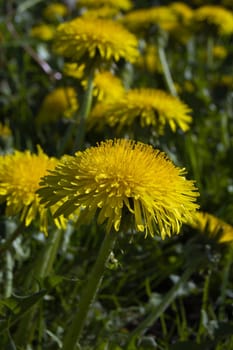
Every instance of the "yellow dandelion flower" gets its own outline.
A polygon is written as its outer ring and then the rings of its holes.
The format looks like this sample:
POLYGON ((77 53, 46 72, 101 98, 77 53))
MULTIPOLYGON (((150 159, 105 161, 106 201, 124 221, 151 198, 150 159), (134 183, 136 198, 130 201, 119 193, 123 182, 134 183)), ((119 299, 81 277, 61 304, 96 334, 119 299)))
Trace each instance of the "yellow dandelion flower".
POLYGON ((194 12, 193 19, 195 28, 197 28, 197 30, 203 31, 203 26, 208 26, 210 33, 210 34, 214 35, 213 30, 219 34, 222 35, 231 35, 233 32, 233 16, 232 12, 224 8, 225 7, 210 5, 205 5, 207 6, 202 6, 196 10, 194 12))
POLYGON ((192 227, 198 230, 202 233, 208 234, 207 235, 211 238, 217 238, 219 243, 233 242, 233 227, 217 217, 211 214, 204 212, 199 212, 197 211, 193 216, 192 220, 189 223, 192 227))
POLYGON ((46 19, 51 21, 55 21, 68 15, 68 9, 64 4, 58 3, 53 3, 51 4, 50 4, 44 9, 43 14, 46 19))
POLYGON ((73 87, 59 87, 47 95, 43 101, 37 118, 37 123, 47 123, 54 122, 58 120, 63 117, 67 118, 71 118, 78 109, 78 103, 76 91, 73 87))
POLYGON ((232 89, 233 83, 233 76, 231 75, 221 75, 220 81, 219 79, 217 82, 217 84, 219 84, 227 88, 228 88, 232 89))
POLYGON ((133 32, 139 32, 149 28, 153 25, 155 25, 167 31, 176 21, 176 17, 169 7, 163 6, 155 6, 157 7, 152 7, 144 9, 139 9, 132 11, 128 13, 122 18, 122 22, 133 32))
POLYGON ((45 24, 41 24, 36 26, 35 26, 31 28, 31 30, 30 35, 35 38, 45 41, 49 41, 53 39, 55 32, 55 28, 51 25, 45 24))
MULTIPOLYGON (((109 100, 115 100, 125 92, 125 90, 122 81, 113 73, 109 71, 97 71, 95 74, 93 84, 93 90, 92 94, 96 97, 98 101, 100 101, 104 100, 106 104, 109 100)), ((82 84, 86 89, 87 85, 87 80, 83 80, 82 84)))
POLYGON ((93 0, 78 0, 78 3, 77 3, 79 7, 96 8, 100 7, 107 6, 110 8, 116 8, 120 10, 126 10, 124 11, 130 10, 133 6, 132 1, 128 0, 117 0, 119 1, 113 0, 97 0, 99 1, 93 0))
MULTIPOLYGON (((123 84, 119 77, 118 77, 113 73, 109 71, 97 71, 95 74, 93 84, 93 89, 92 94, 96 97, 98 101, 100 101, 104 100, 106 104, 109 100, 115 100, 121 96, 125 91, 123 84)), ((82 80, 82 84, 85 89, 86 89, 87 85, 87 80, 82 80)))
POLYGON ((192 81, 188 80, 184 80, 183 83, 183 87, 182 85, 181 91, 184 91, 190 93, 194 93, 195 91, 195 86, 192 81))
MULTIPOLYGON (((110 125, 112 127, 117 126, 119 130, 138 122, 143 127, 151 126, 155 128, 159 134, 163 134, 165 125, 168 124, 172 131, 175 132, 178 126, 182 131, 187 131, 192 120, 190 114, 191 110, 187 105, 177 98, 163 91, 154 89, 144 88, 139 89, 134 89, 130 90, 123 95, 116 101, 112 101, 105 106, 104 111, 105 115, 99 116, 98 122, 110 125)), ((91 113, 90 118, 95 118, 95 114, 91 113)))
MULTIPOLYGON (((28 150, 24 152, 16 151, 12 154, 0 155, 0 202, 6 202, 6 216, 14 216, 19 215, 21 220, 26 226, 30 225, 32 221, 39 217, 41 231, 47 233, 47 209, 39 203, 39 197, 36 192, 39 187, 40 178, 46 175, 47 171, 54 169, 58 162, 57 158, 49 158, 38 146, 38 154, 33 154, 28 150)), ((59 219, 54 222, 59 227, 64 226, 64 221, 59 219)), ((50 210, 53 214, 54 207, 50 210)))
POLYGON ((122 81, 116 76, 112 73, 108 71, 97 72, 94 78, 94 84, 93 95, 97 97, 99 101, 104 99, 105 101, 109 99, 112 100, 116 100, 121 96, 123 95, 125 90, 122 81))
POLYGON ((0 121, 0 137, 2 138, 6 138, 11 136, 12 134, 12 132, 8 125, 4 124, 3 125, 0 121))
POLYGON ((198 194, 193 182, 185 178, 185 169, 178 168, 167 158, 165 154, 147 145, 128 140, 121 139, 112 141, 101 142, 97 147, 92 147, 82 152, 77 152, 74 157, 70 157, 67 161, 59 163, 56 169, 42 179, 41 188, 38 192, 42 198, 42 203, 46 203, 47 206, 63 199, 64 203, 58 210, 55 216, 60 214, 69 215, 79 207, 81 208, 80 221, 82 216, 90 222, 97 211, 98 217, 97 222, 101 224, 107 221, 107 233, 114 227, 114 231, 119 231, 125 215, 130 215, 133 220, 136 231, 144 232, 153 236, 157 231, 163 238, 167 235, 178 234, 183 221, 190 219, 198 206, 195 202, 198 194))
POLYGON ((186 4, 182 2, 172 2, 169 6, 176 16, 179 21, 179 22, 184 23, 189 23, 193 15, 193 10, 186 4))
POLYGON ((213 48, 213 56, 219 59, 223 59, 226 58, 226 57, 228 53, 227 49, 224 46, 220 45, 215 45, 213 48))
POLYGON ((106 61, 113 60, 117 61, 122 58, 131 62, 135 61, 138 54, 137 48, 138 44, 136 37, 125 29, 122 25, 112 20, 103 19, 81 18, 80 17, 70 21, 59 25, 57 29, 54 44, 54 48, 55 52, 68 58, 78 61, 82 59, 86 61, 87 55, 96 62, 99 58, 106 61))
POLYGON ((181 2, 174 2, 169 5, 169 7, 171 11, 176 18, 177 19, 172 22, 171 22, 169 26, 167 26, 166 30, 168 31, 171 36, 181 43, 186 44, 192 34, 191 27, 192 22, 193 10, 187 5, 181 2))
POLYGON ((79 80, 83 78, 84 74, 85 66, 85 64, 78 64, 73 62, 71 63, 65 63, 63 69, 63 73, 66 75, 79 80))

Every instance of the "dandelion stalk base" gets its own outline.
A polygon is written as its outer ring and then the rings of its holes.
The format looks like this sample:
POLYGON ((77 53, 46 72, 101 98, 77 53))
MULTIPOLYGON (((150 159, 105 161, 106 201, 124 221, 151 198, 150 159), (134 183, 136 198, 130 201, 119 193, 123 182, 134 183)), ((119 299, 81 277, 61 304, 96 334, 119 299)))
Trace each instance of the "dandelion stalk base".
POLYGON ((106 263, 113 248, 117 237, 117 235, 115 232, 111 232, 106 235, 101 247, 96 261, 88 278, 87 283, 82 292, 79 302, 78 310, 70 326, 68 326, 68 330, 65 335, 63 346, 62 350, 72 350, 76 349, 76 344, 79 339, 90 307, 93 301, 100 286, 105 268, 106 263))

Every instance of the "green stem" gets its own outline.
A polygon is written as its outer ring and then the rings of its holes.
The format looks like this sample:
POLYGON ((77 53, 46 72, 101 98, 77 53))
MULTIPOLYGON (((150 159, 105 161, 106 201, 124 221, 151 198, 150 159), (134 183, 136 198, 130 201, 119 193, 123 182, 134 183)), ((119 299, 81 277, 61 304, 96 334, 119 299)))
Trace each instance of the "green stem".
POLYGON ((205 279, 204 288, 203 287, 202 305, 201 309, 200 320, 199 325, 197 333, 196 340, 198 344, 201 342, 201 338, 202 336, 205 332, 205 326, 203 322, 203 316, 207 313, 208 309, 209 294, 210 282, 211 274, 211 270, 209 270, 205 279))
POLYGON ((164 43, 163 45, 162 40, 159 40, 158 49, 158 53, 160 61, 163 71, 165 81, 167 86, 169 90, 172 95, 177 97, 178 95, 173 81, 169 67, 167 60, 166 55, 164 48, 164 43))
POLYGON ((185 145, 185 151, 187 154, 188 161, 192 164, 191 165, 194 176, 195 179, 198 184, 199 189, 201 194, 202 192, 201 187, 201 183, 200 174, 202 174, 202 166, 203 166, 202 162, 202 158, 198 155, 199 149, 199 144, 196 142, 200 142, 199 139, 197 140, 195 135, 192 133, 187 132, 185 136, 184 135, 185 145))
POLYGON ((195 270, 196 270, 200 263, 200 260, 197 260, 196 263, 189 267, 183 274, 179 280, 173 287, 165 296, 164 298, 158 306, 150 312, 150 313, 138 326, 130 335, 128 340, 126 349, 129 350, 133 347, 133 344, 136 338, 137 338, 144 334, 148 328, 152 326, 154 323, 163 313, 166 310, 176 297, 179 290, 187 281, 195 270))
POLYGON ((65 335, 62 350, 72 350, 76 349, 77 340, 78 341, 85 323, 86 318, 91 305, 97 293, 101 283, 103 276, 105 268, 106 263, 113 248, 117 237, 117 235, 114 231, 106 234, 95 263, 88 277, 86 286, 84 288, 81 294, 79 302, 78 309, 72 321, 71 325, 68 325, 65 335))
MULTIPOLYGON (((188 41, 186 46, 187 50, 187 57, 188 65, 192 67, 196 60, 196 49, 195 36, 192 36, 188 41)), ((186 68, 187 70, 187 67, 186 68)))
POLYGON ((207 66, 209 69, 213 69, 213 62, 214 64, 213 56, 214 40, 212 36, 209 36, 207 40, 207 66))
MULTIPOLYGON (((62 235, 62 230, 58 230, 54 233, 49 235, 48 241, 45 244, 43 248, 39 253, 32 266, 25 282, 25 289, 31 288, 33 292, 38 292, 38 282, 46 277, 50 275, 52 270, 54 261, 55 261, 60 244, 62 235)), ((33 338, 36 327, 36 323, 34 322, 34 318, 37 311, 37 304, 30 309, 30 310, 20 321, 19 326, 17 330, 16 336, 17 344, 21 346, 26 346, 33 338), (27 334, 27 337, 24 335, 27 334)))

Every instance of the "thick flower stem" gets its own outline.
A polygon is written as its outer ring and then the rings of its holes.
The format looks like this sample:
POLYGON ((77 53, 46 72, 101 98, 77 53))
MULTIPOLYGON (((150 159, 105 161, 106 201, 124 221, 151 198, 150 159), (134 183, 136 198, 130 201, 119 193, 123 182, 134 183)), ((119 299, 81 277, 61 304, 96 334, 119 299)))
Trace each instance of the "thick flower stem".
POLYGON ((163 38, 159 38, 158 45, 158 53, 160 61, 162 68, 165 81, 170 93, 174 96, 177 96, 178 95, 173 81, 169 67, 167 60, 166 55, 164 48, 164 42, 163 38))
MULTIPOLYGON (((32 292, 37 292, 38 290, 39 281, 50 275, 55 261, 60 244, 62 235, 62 230, 57 230, 57 231, 49 235, 48 241, 45 244, 43 248, 39 253, 32 266, 29 273, 26 278, 24 288, 32 290, 32 292)), ((19 326, 17 330, 16 337, 16 343, 20 346, 25 346, 33 339, 36 326, 36 322, 34 321, 35 315, 37 311, 37 304, 35 304, 29 311, 20 321, 19 326), (25 338, 25 333, 27 335, 25 338)))
POLYGON ((71 325, 69 325, 65 334, 62 350, 72 350, 77 349, 76 346, 78 340, 79 340, 88 312, 93 301, 100 286, 103 276, 105 268, 106 263, 113 248, 117 237, 117 235, 115 232, 111 232, 106 235, 101 247, 96 261, 88 277, 86 286, 84 288, 81 294, 79 302, 78 309, 72 321, 71 325))
POLYGON ((196 270, 200 264, 201 260, 197 259, 195 263, 193 263, 193 265, 186 269, 182 276, 181 276, 179 280, 174 286, 165 296, 161 302, 156 308, 151 310, 150 314, 146 317, 130 335, 127 343, 126 350, 130 350, 133 346, 134 341, 144 333, 147 329, 153 325, 153 324, 162 314, 174 300, 176 297, 179 290, 188 280, 192 274, 192 273, 196 271, 196 270))

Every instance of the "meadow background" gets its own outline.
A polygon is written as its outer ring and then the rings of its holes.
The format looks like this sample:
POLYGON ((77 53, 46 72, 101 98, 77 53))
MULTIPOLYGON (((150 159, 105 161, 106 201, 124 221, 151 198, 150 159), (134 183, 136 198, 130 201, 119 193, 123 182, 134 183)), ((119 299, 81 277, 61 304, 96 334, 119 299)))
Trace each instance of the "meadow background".
MULTIPOLYGON (((201 211, 212 215, 209 221, 204 220, 195 227, 184 223, 180 234, 162 239, 159 234, 152 237, 126 229, 120 233, 115 247, 108 261, 101 286, 88 314, 77 349, 118 350, 122 349, 201 350, 233 350, 233 271, 232 267, 233 207, 233 6, 231 1, 210 1, 192 0, 181 3, 170 1, 53 1, 33 0, 13 1, 0 1, 0 163, 6 154, 12 154, 16 151, 38 154, 38 146, 50 157, 58 158, 95 145, 100 141, 116 138, 128 138, 148 144, 165 152, 175 165, 187 168, 187 178, 194 180, 200 194, 198 201, 201 211), (132 62, 126 58, 111 59, 95 54, 93 58, 87 54, 67 59, 55 49, 58 39, 57 28, 59 24, 81 16, 94 20, 98 17, 120 23, 137 38, 139 56, 132 62), (131 125, 127 125, 127 118, 132 117, 126 106, 121 104, 121 93, 136 88, 159 89, 180 100, 189 107, 192 119, 187 128, 179 124, 179 115, 172 101, 164 99, 165 121, 158 126, 161 112, 146 102, 137 112, 131 125), (115 112, 120 118, 125 116, 126 122, 111 124, 110 113, 105 111, 111 98, 114 99, 115 112), (155 122, 141 122, 142 109, 153 110, 155 122), (166 109, 176 112, 175 128, 166 122, 166 109), (203 17, 197 14, 201 7, 216 6, 203 17), (155 8, 160 15, 150 17, 155 8), (129 15, 139 10, 131 21, 129 15), (88 89, 93 74, 92 89, 88 89), (140 20, 140 10, 145 12, 140 20), (91 94, 91 104, 86 106, 91 94)), ((28 226, 22 216, 22 208, 9 213, 6 202, 8 194, 4 192, 3 169, 0 164, 0 310, 0 349, 15 350, 69 349, 63 345, 64 335, 77 311, 77 306, 86 277, 94 263, 105 234, 105 224, 97 225, 95 218, 89 225, 70 220, 62 229, 57 228, 50 217, 47 237, 41 230, 39 217, 35 216, 28 226)), ((25 166, 25 179, 30 179, 33 174, 25 166)), ((20 174, 20 168, 14 167, 12 171, 20 174)))

